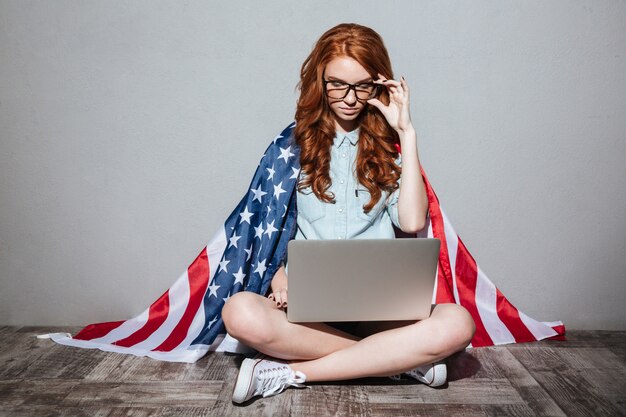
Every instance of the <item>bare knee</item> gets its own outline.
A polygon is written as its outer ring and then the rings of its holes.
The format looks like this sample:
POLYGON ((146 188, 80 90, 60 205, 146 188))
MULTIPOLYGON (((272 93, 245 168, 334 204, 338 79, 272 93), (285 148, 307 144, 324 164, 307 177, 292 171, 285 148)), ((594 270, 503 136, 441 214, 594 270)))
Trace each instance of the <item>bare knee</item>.
POLYGON ((226 302, 222 310, 222 319, 229 335, 238 340, 244 343, 249 343, 253 344, 264 343, 271 333, 267 323, 267 315, 259 295, 251 292, 243 291, 232 295, 226 302))
POLYGON ((437 322, 437 347, 438 353, 448 356, 466 348, 472 340, 476 329, 474 321, 467 309, 457 304, 442 304, 438 306, 441 310, 437 322))

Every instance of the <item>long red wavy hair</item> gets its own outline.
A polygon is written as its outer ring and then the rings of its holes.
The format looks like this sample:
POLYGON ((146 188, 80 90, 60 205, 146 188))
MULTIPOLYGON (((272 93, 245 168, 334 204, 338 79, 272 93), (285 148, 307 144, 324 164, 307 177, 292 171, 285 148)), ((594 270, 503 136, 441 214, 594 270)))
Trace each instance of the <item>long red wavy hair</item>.
MULTIPOLYGON (((390 79, 394 78, 391 63, 382 39, 374 30, 358 24, 344 23, 330 29, 322 35, 302 65, 300 81, 297 86, 300 91, 295 117, 295 139, 300 148, 300 160, 302 172, 307 174, 298 184, 298 191, 310 186, 315 195, 322 201, 329 203, 334 200, 334 194, 327 192, 331 184, 330 173, 330 152, 335 132, 334 115, 325 96, 323 85, 323 75, 326 65, 336 57, 348 57, 357 61, 376 80, 379 73, 390 79)), ((380 111, 372 105, 366 105, 357 119, 360 127, 356 167, 356 178, 370 193, 371 199, 364 207, 364 212, 369 212, 376 204, 382 196, 381 190, 391 193, 398 188, 397 182, 400 177, 401 169, 394 161, 398 156, 396 145, 399 141, 398 135, 389 125, 380 111)), ((389 95, 384 87, 377 98, 384 104, 389 104, 389 95)))

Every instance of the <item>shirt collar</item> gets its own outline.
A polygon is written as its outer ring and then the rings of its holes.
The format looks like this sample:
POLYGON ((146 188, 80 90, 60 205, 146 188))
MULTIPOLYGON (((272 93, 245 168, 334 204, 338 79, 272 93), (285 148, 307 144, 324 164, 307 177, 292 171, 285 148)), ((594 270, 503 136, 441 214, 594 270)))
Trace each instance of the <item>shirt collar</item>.
POLYGON ((360 128, 357 128, 352 131, 346 133, 342 133, 337 131, 334 139, 334 143, 333 143, 335 147, 339 148, 346 139, 355 147, 358 142, 359 138, 359 134, 360 128))

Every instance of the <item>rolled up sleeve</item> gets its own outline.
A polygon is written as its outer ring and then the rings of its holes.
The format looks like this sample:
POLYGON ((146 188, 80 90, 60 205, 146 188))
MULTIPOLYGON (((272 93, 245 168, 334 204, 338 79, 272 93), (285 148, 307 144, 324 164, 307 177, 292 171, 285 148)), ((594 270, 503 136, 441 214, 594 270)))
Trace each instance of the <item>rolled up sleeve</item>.
POLYGON ((398 209, 399 188, 394 191, 387 206, 387 209, 392 222, 397 228, 400 228, 398 209))
MULTIPOLYGON (((400 228, 398 209, 398 203, 400 188, 398 187, 390 197, 387 204, 387 210, 391 219, 392 223, 398 228, 400 228)), ((397 165, 401 165, 401 155, 395 161, 397 165)), ((398 180, 398 186, 402 183, 400 177, 398 180)))

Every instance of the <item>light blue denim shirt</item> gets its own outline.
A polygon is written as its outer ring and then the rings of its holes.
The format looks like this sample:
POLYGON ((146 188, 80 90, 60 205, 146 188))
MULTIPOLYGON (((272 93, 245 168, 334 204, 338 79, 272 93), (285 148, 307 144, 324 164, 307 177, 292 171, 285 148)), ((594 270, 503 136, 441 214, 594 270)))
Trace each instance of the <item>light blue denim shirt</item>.
MULTIPOLYGON (((356 180, 355 164, 358 148, 359 128, 345 134, 337 133, 331 148, 330 177, 332 186, 327 190, 335 194, 335 203, 327 203, 319 200, 309 187, 297 193, 297 231, 294 239, 372 239, 395 238, 392 223, 399 228, 398 206, 399 187, 390 197, 388 192, 382 190, 382 196, 369 213, 364 213, 363 206, 370 201, 370 192, 356 180)), ((399 166, 401 162, 400 155, 395 161, 399 166)))
MULTIPOLYGON (((335 194, 335 203, 327 203, 319 200, 310 187, 296 193, 298 210, 297 229, 295 239, 391 239, 395 237, 392 224, 401 227, 398 218, 398 197, 401 189, 395 190, 390 196, 386 191, 382 191, 382 196, 368 214, 363 211, 363 206, 370 201, 370 192, 357 181, 355 165, 359 138, 359 129, 346 133, 336 133, 330 153, 330 173, 331 187, 327 190, 335 194)), ((400 166, 401 160, 399 155, 395 162, 400 166)))

